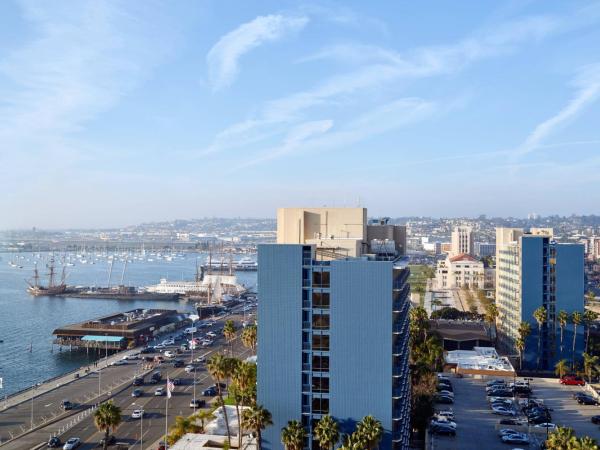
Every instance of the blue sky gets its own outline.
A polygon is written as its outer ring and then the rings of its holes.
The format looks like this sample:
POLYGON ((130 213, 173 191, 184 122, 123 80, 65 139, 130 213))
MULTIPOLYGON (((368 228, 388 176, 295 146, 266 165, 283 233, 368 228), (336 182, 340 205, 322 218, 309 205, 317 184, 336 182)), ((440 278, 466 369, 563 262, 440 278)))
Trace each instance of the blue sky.
POLYGON ((371 214, 441 216, 600 213, 600 3, 573 1, 356 2, 90 1, 4 1, 0 7, 0 228, 118 226, 146 221, 213 216, 273 216, 277 206, 367 206, 371 214))

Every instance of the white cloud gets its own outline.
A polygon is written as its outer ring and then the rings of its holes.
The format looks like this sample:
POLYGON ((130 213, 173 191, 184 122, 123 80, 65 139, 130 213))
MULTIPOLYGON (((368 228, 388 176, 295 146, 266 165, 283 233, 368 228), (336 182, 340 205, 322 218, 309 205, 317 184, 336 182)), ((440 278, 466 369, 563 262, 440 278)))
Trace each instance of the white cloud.
POLYGON ((543 140, 574 117, 588 106, 597 100, 600 96, 600 64, 593 64, 583 68, 575 79, 573 84, 577 89, 574 95, 567 104, 553 116, 537 125, 520 146, 515 151, 515 156, 522 156, 532 152, 541 147, 543 140))
POLYGON ((298 31, 305 27, 309 20, 306 16, 299 16, 269 15, 267 16, 258 16, 253 20, 240 26, 222 37, 210 50, 207 55, 207 61, 209 69, 209 76, 214 90, 218 90, 231 84, 237 75, 238 71, 238 62, 240 58, 251 50, 265 43, 276 41, 282 38, 287 34, 298 31))

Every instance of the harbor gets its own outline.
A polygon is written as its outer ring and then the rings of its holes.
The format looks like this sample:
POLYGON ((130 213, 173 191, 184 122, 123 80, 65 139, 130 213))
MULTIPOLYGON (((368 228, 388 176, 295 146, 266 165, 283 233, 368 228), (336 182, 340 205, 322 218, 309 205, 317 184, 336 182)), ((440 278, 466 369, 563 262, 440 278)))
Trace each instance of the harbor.
MULTIPOLYGON (((182 300, 146 299, 142 296, 106 299, 90 296, 83 299, 67 296, 33 296, 28 293, 26 279, 30 284, 36 261, 39 271, 40 283, 47 284, 50 253, 23 252, 18 254, 2 252, 0 266, 0 319, 4 324, 0 342, 0 352, 2 359, 0 366, 0 377, 4 379, 0 396, 9 395, 91 363, 94 357, 94 353, 61 351, 59 347, 53 343, 52 332, 66 324, 80 323, 91 318, 138 309, 165 309, 197 314, 196 301, 182 300), (8 265, 12 260, 23 269, 8 265)), ((162 278, 172 282, 196 280, 197 269, 210 255, 206 252, 175 255, 170 261, 163 257, 159 259, 148 252, 144 260, 134 259, 128 262, 122 284, 126 286, 146 287, 158 284, 162 278)), ((83 264, 73 254, 70 266, 68 255, 65 259, 65 285, 70 286, 107 286, 109 266, 109 255, 96 261, 95 257, 83 264)), ((251 290, 256 290, 256 273, 251 271, 241 271, 235 273, 239 285, 251 290)), ((114 285, 121 284, 123 262, 117 257, 113 269, 114 285)), ((62 274, 62 255, 55 254, 56 264, 55 282, 60 285, 62 274)))

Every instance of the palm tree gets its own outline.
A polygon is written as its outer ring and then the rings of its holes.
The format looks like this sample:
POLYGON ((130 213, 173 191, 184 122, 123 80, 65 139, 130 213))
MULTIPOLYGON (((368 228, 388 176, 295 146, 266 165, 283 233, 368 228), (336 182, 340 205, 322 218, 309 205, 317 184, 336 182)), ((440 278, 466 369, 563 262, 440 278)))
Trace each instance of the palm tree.
POLYGON ((583 436, 585 437, 580 438, 573 442, 569 450, 598 450, 598 446, 596 440, 588 436, 583 436))
POLYGON ((577 311, 574 311, 571 316, 571 321, 573 325, 573 333, 572 356, 572 361, 573 371, 575 368, 575 353, 577 333, 577 327, 581 324, 583 320, 583 316, 581 312, 577 311))
POLYGON ((584 363, 584 371, 588 379, 588 383, 591 383, 591 379, 593 375, 596 370, 596 366, 600 358, 599 356, 591 355, 587 353, 583 353, 584 363))
POLYGON ((225 338, 230 346, 230 353, 232 357, 233 355, 233 340, 235 339, 236 335, 236 329, 233 320, 227 320, 225 323, 223 330, 223 334, 225 338))
POLYGON ((357 431, 365 440, 367 444, 367 449, 372 450, 377 447, 382 437, 383 433, 383 428, 381 422, 370 415, 363 418, 357 425, 357 431))
POLYGON ((563 339, 564 329, 567 325, 569 321, 570 317, 568 313, 564 310, 560 310, 557 316, 557 320, 559 324, 560 332, 560 348, 561 358, 563 354, 563 339))
POLYGON ((243 345, 247 348, 251 349, 254 354, 256 352, 257 336, 257 325, 250 325, 245 328, 242 333, 241 337, 243 345))
POLYGON ((212 356, 207 362, 206 367, 216 384, 217 392, 219 400, 219 404, 222 408, 227 432, 228 442, 231 446, 231 435, 228 417, 222 394, 221 383, 229 377, 230 363, 226 357, 222 354, 219 353, 212 356))
POLYGON ((547 312, 544 306, 541 306, 534 311, 533 315, 538 325, 538 339, 537 362, 537 368, 539 371, 540 367, 541 345, 542 325, 546 322, 547 318, 547 312))
POLYGON ((243 411, 243 423, 245 427, 251 430, 256 434, 257 444, 257 450, 261 450, 262 444, 262 430, 273 423, 272 420, 271 413, 260 405, 255 404, 249 409, 243 411))
POLYGON ((546 441, 546 450, 564 450, 569 449, 571 443, 575 437, 574 432, 572 428, 564 427, 559 427, 554 431, 548 434, 548 438, 546 441))
POLYGON ((485 319, 488 324, 493 325, 494 329, 494 337, 495 342, 497 340, 497 336, 496 321, 499 315, 499 312, 497 306, 493 303, 492 303, 487 307, 485 319))
POLYGON ((313 431, 314 438, 319 442, 319 446, 324 450, 333 450, 336 443, 339 441, 340 435, 338 428, 338 424, 329 415, 325 415, 317 423, 313 431))
POLYGON ((556 363, 555 368, 555 373, 561 378, 566 374, 569 368, 567 359, 562 359, 556 363))
POLYGON ((340 450, 363 450, 367 447, 367 442, 365 438, 362 434, 357 431, 353 433, 345 436, 344 435, 342 447, 340 447, 340 450))
POLYGON ((252 385, 255 381, 253 364, 240 361, 235 365, 231 373, 232 381, 232 385, 234 388, 234 395, 236 402, 236 409, 239 427, 238 440, 238 448, 242 448, 242 434, 243 436, 242 418, 240 412, 240 408, 243 410, 246 400, 249 396, 249 391, 252 385))
POLYGON ((286 426, 282 428, 281 435, 281 440, 286 450, 302 450, 304 445, 304 441, 307 435, 305 430, 302 426, 301 423, 296 420, 290 420, 286 426))
POLYGON ((191 417, 192 419, 201 421, 200 422, 200 426, 201 432, 204 432, 205 424, 206 421, 213 418, 213 410, 205 409, 201 409, 192 416, 191 417))
POLYGON ((94 413, 94 422, 99 431, 103 431, 105 433, 105 437, 103 445, 103 450, 108 449, 108 440, 110 435, 110 431, 114 431, 120 424, 122 422, 121 409, 110 400, 110 401, 101 404, 94 413))
POLYGON ((531 325, 527 322, 521 322, 518 329, 519 337, 515 345, 519 344, 521 348, 517 348, 519 352, 520 360, 520 369, 522 369, 522 362, 523 356, 526 346, 526 342, 528 337, 531 333, 531 325))
POLYGON ((598 318, 598 314, 595 312, 591 310, 587 309, 585 309, 583 315, 583 320, 585 325, 586 331, 585 352, 588 352, 589 340, 591 326, 598 318))
POLYGON ((175 420, 175 424, 170 427, 170 432, 168 437, 169 443, 171 445, 178 441, 179 439, 187 433, 198 433, 201 427, 197 426, 194 421, 193 417, 189 417, 177 416, 175 420))

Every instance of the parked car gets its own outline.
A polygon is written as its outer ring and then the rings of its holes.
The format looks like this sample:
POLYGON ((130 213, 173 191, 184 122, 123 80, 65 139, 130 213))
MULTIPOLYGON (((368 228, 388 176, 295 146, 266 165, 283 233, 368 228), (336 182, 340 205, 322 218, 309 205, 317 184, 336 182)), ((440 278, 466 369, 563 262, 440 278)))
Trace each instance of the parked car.
POLYGON ((515 434, 521 434, 519 431, 512 429, 509 428, 499 429, 499 436, 501 437, 510 435, 515 434))
POLYGON ((528 445, 529 443, 529 439, 527 435, 523 434, 509 434, 511 435, 504 436, 500 439, 505 443, 514 444, 524 445, 528 445))
POLYGON ((201 408, 205 406, 206 405, 206 401, 205 400, 197 399, 192 399, 190 402, 190 408, 201 408))
POLYGON ((437 424, 435 425, 430 427, 429 429, 432 434, 444 435, 455 436, 456 434, 456 429, 451 426, 447 424, 437 424))
POLYGON ((576 400, 579 404, 588 405, 595 405, 598 403, 596 399, 590 395, 580 395, 576 400))
POLYGON ((556 425, 553 423, 548 422, 544 422, 544 423, 537 424, 536 423, 535 428, 547 428, 549 432, 550 431, 554 431, 557 429, 557 425, 556 425))
POLYGON ((184 367, 185 364, 183 360, 175 360, 173 364, 174 368, 179 368, 184 367))
POLYGON ((62 443, 59 437, 51 437, 48 442, 47 445, 48 448, 60 448, 62 445, 62 443))
POLYGON ((111 366, 116 366, 127 365, 127 361, 122 359, 120 360, 116 360, 110 363, 111 366))
POLYGON ((519 419, 511 418, 504 418, 503 420, 502 418, 499 422, 500 425, 512 425, 517 426, 522 424, 522 423, 519 419))
POLYGON ((432 426, 443 425, 447 425, 455 429, 457 428, 456 422, 449 420, 445 418, 435 418, 431 420, 430 425, 432 426))
POLYGON ((573 375, 566 375, 559 379, 560 384, 567 385, 571 385, 584 386, 585 382, 581 377, 573 375))
POLYGON ((142 389, 134 389, 132 392, 132 397, 140 397, 144 394, 143 393, 142 389))
POLYGON ((144 383, 144 378, 142 377, 135 377, 133 382, 133 386, 142 386, 144 383))
POLYGON ((141 419, 145 414, 144 410, 142 409, 137 409, 132 412, 131 417, 133 419, 141 419))
POLYGON ((492 409, 493 413, 495 414, 507 416, 513 416, 513 418, 516 414, 516 412, 512 409, 505 406, 494 406, 492 409))
POLYGON ((594 424, 600 424, 600 415, 596 415, 591 417, 591 422, 594 424))
POLYGON ((79 437, 74 437, 67 440, 63 447, 63 450, 72 450, 80 446, 81 445, 81 441, 79 437))
POLYGON ((170 358, 174 358, 176 355, 177 354, 173 351, 165 351, 164 354, 165 357, 170 358))
POLYGON ((155 349, 152 347, 145 347, 139 352, 142 354, 144 354, 155 353, 155 349))
POLYGON ((441 395, 437 394, 434 398, 435 402, 445 404, 453 404, 454 402, 454 398, 450 396, 445 395, 441 395))
POLYGON ((445 395, 454 398, 454 393, 448 390, 446 390, 444 389, 437 392, 438 395, 445 395))
POLYGON ((438 411, 436 414, 437 417, 444 418, 448 419, 453 421, 455 416, 454 415, 453 411, 448 410, 446 411, 438 411))

